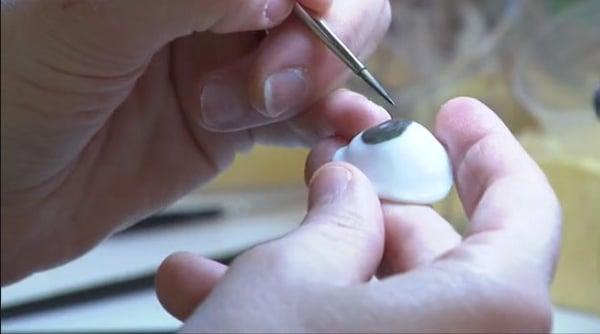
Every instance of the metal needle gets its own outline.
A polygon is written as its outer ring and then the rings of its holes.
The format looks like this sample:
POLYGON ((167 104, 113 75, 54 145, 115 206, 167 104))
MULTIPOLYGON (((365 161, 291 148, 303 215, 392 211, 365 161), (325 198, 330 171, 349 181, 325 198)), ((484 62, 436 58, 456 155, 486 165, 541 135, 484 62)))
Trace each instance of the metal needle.
POLYGON ((395 103, 389 94, 374 76, 368 71, 366 67, 349 49, 335 34, 329 27, 324 20, 314 17, 305 9, 299 4, 296 4, 295 9, 295 13, 326 45, 331 51, 335 54, 357 75, 361 78, 390 104, 395 106, 395 103))

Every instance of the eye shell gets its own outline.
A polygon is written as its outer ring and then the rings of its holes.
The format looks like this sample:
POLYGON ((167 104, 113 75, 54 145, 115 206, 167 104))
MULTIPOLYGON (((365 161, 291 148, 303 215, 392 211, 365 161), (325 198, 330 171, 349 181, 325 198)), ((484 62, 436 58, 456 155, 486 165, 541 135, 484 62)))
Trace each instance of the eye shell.
POLYGON ((380 198, 394 202, 418 204, 432 204, 444 198, 449 192, 453 184, 451 163, 447 153, 439 141, 424 126, 412 121, 401 120, 386 122, 365 131, 353 138, 349 145, 341 148, 336 152, 333 159, 337 161, 345 161, 359 168, 372 182, 380 198))

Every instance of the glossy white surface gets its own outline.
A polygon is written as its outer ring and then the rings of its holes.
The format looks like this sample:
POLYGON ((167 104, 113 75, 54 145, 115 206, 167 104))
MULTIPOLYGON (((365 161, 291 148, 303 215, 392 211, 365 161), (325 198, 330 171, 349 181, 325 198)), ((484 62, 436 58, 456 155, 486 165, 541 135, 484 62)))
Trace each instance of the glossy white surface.
POLYGON ((334 160, 347 162, 359 168, 371 181, 375 187, 381 199, 398 202, 420 204, 432 204, 444 198, 449 192, 453 184, 452 167, 447 153, 439 141, 423 126, 413 121, 399 137, 377 144, 365 144, 362 139, 362 133, 356 136, 348 146, 340 148, 334 155, 334 160))

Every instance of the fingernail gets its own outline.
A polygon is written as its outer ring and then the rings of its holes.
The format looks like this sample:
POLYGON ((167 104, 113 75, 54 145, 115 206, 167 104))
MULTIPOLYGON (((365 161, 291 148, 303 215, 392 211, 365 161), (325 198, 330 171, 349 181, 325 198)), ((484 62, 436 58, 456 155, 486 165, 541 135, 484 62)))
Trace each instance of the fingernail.
POLYGON ((352 173, 345 167, 333 165, 334 166, 326 166, 317 171, 309 183, 311 198, 311 204, 322 203, 320 204, 334 202, 338 199, 341 198, 346 191, 352 178, 352 173))
POLYGON ((215 81, 206 83, 203 88, 201 96, 201 119, 204 126, 210 129, 220 129, 232 127, 244 117, 246 107, 236 94, 234 94, 232 89, 225 84, 215 81))
POLYGON ((273 118, 279 117, 283 114, 290 113, 303 105, 308 93, 308 85, 304 70, 297 68, 286 69, 271 75, 265 82, 264 90, 265 108, 264 112, 265 116, 273 118))
POLYGON ((264 10, 264 15, 269 24, 279 22, 283 19, 289 14, 292 7, 290 6, 289 2, 280 0, 271 0, 266 2, 264 10))
POLYGON ((389 112, 384 108, 380 105, 372 101, 369 101, 370 106, 372 111, 377 114, 379 114, 389 119, 391 116, 389 112))

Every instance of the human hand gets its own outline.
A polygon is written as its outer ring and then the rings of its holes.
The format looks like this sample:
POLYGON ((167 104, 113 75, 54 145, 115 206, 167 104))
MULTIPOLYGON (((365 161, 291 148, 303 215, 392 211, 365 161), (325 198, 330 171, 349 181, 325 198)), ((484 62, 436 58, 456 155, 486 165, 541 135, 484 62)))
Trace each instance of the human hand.
POLYGON ((453 164, 459 195, 471 222, 464 239, 430 207, 379 202, 368 180, 354 167, 338 162, 325 164, 336 149, 345 143, 336 140, 326 141, 313 152, 307 166, 310 181, 310 208, 303 225, 283 238, 257 246, 237 258, 229 268, 205 258, 187 253, 172 255, 160 267, 156 282, 159 299, 172 314, 185 322, 183 331, 205 332, 513 332, 549 331, 551 324, 551 306, 548 289, 554 270, 559 245, 561 218, 559 204, 543 173, 493 112, 476 100, 459 98, 444 104, 438 116, 435 133, 448 149, 453 164), (381 280, 369 282, 377 272, 381 280))
MULTIPOLYGON (((211 179, 230 164, 236 152, 248 150, 255 143, 286 145, 309 144, 347 128, 349 123, 369 126, 388 117, 383 110, 363 99, 358 107, 346 108, 344 100, 357 98, 347 91, 327 95, 345 77, 345 67, 315 37, 290 14, 295 0, 125 1, 37 0, 33 1, 2 1, 2 278, 3 284, 77 256, 123 225, 130 224, 164 207, 190 190, 211 179)), ((302 0, 303 4, 324 15, 331 25, 358 55, 365 56, 373 50, 389 23, 389 6, 386 0, 360 1, 302 0)))

